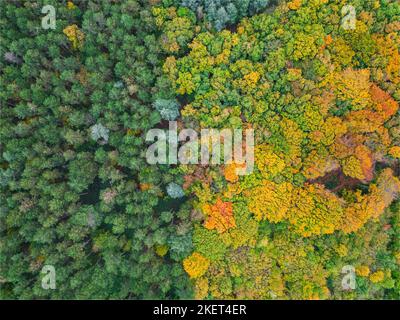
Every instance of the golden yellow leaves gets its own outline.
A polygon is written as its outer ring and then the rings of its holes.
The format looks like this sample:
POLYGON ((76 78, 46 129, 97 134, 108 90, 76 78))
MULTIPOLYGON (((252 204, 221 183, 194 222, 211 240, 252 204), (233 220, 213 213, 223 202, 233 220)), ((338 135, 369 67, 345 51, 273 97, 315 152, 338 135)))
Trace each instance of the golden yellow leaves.
POLYGON ((395 253, 396 262, 400 267, 400 251, 396 252, 395 253))
POLYGON ((294 0, 292 1, 291 1, 287 4, 289 9, 292 10, 297 10, 301 7, 302 3, 302 0, 294 0))
POLYGON ((343 101, 351 101, 353 110, 362 110, 371 105, 371 99, 369 91, 370 87, 370 72, 368 69, 354 70, 349 68, 339 73, 335 73, 333 76, 334 88, 337 98, 343 101))
MULTIPOLYGON (((364 44, 353 45, 349 40, 350 35, 344 33, 343 38, 316 30, 298 33, 289 40, 284 40, 288 29, 278 25, 274 31, 274 38, 286 43, 284 48, 274 48, 271 53, 264 50, 266 43, 252 38, 257 28, 261 29, 263 18, 256 18, 253 23, 248 18, 239 26, 235 35, 239 48, 228 47, 232 34, 228 31, 212 34, 206 31, 193 40, 185 57, 167 59, 164 69, 180 94, 191 94, 190 101, 182 113, 185 117, 212 125, 225 123, 220 119, 230 119, 236 107, 242 122, 249 122, 265 134, 259 134, 255 154, 256 170, 253 175, 240 178, 235 173, 236 165, 226 165, 223 173, 228 184, 219 176, 215 181, 222 182, 219 190, 194 190, 206 217, 204 227, 226 246, 226 255, 231 249, 235 254, 247 247, 270 253, 277 248, 277 239, 261 234, 266 226, 276 229, 263 219, 273 223, 284 222, 278 225, 288 231, 285 235, 300 238, 331 234, 336 231, 353 232, 381 214, 398 193, 398 184, 393 177, 381 178, 379 183, 371 186, 368 194, 350 190, 360 182, 372 181, 374 160, 384 158, 387 153, 395 157, 400 157, 400 147, 395 146, 384 123, 398 111, 398 103, 374 84, 372 78, 378 83, 393 81, 398 65, 396 53, 391 46, 384 49, 382 57, 371 62, 374 68, 360 70, 355 60, 362 61, 360 49, 364 44), (260 56, 252 51, 258 44, 265 55, 260 56), (304 64, 291 62, 309 57, 304 64), (232 210, 226 199, 234 203, 235 215, 232 210), (382 71, 381 82, 375 69, 382 71), (386 191, 382 181, 386 181, 386 191)), ((280 269, 287 273, 285 282, 300 283, 296 289, 296 298, 326 298, 329 294, 322 264, 306 262, 312 256, 311 249, 295 255, 291 253, 279 260, 280 269), (302 271, 295 275, 296 268, 302 271)), ((236 264, 228 272, 222 264, 229 260, 225 259, 218 260, 219 266, 213 258, 209 274, 211 279, 196 281, 198 297, 204 298, 210 293, 220 297, 231 297, 233 293, 248 297, 258 296, 255 287, 264 282, 257 274, 251 277, 252 288, 234 288, 228 276, 220 276, 224 271, 240 278, 250 274, 236 264)), ((335 245, 330 255, 353 258, 354 252, 350 243, 335 245)), ((370 261, 362 262, 369 266, 359 266, 357 275, 368 277, 373 271, 369 270, 370 261)), ((300 1, 291 1, 287 7, 303 12, 300 1)), ((314 0, 309 5, 314 8, 327 1, 314 0)), ((385 83, 385 90, 391 93, 396 91, 395 87, 385 83)), ((361 15, 359 20, 370 20, 369 16, 361 15)))
POLYGON ((167 29, 162 37, 162 41, 161 43, 163 47, 167 52, 174 53, 178 52, 181 48, 181 44, 178 41, 180 37, 184 37, 191 38, 193 35, 192 29, 192 25, 189 19, 185 17, 175 17, 170 25, 169 23, 167 29))
POLYGON ((343 208, 341 199, 331 192, 327 190, 322 186, 317 184, 310 184, 302 188, 295 189, 292 200, 293 204, 288 213, 289 222, 293 225, 294 231, 300 234, 304 237, 308 237, 313 235, 328 234, 332 233, 340 228, 343 212, 343 208))
POLYGON ((71 1, 68 1, 67 3, 67 7, 69 10, 73 10, 73 9, 77 8, 75 4, 71 1))
POLYGON ((246 245, 253 248, 256 244, 258 225, 257 221, 249 214, 245 207, 239 207, 235 215, 235 219, 236 227, 228 230, 228 232, 221 234, 221 238, 224 243, 229 246, 235 249, 239 248, 246 245))
POLYGON ((293 81, 300 80, 302 76, 302 71, 301 69, 289 68, 288 71, 288 79, 289 81, 293 81))
POLYGON ((63 33, 67 36, 72 45, 73 49, 80 49, 83 47, 84 39, 85 35, 84 34, 78 27, 75 23, 63 29, 63 33))
POLYGON ((245 166, 245 164, 242 164, 232 163, 225 166, 224 174, 225 178, 228 182, 234 183, 238 181, 239 179, 237 172, 238 169, 246 167, 245 166))
MULTIPOLYGON (((385 208, 389 206, 395 198, 399 195, 400 191, 400 181, 398 177, 394 176, 393 171, 389 168, 383 170, 378 178, 377 183, 377 187, 376 194, 372 193, 373 196, 377 196, 382 200, 385 208)), ((378 212, 374 212, 374 217, 377 217, 382 213, 378 212)))
POLYGON ((330 155, 327 149, 323 148, 318 149, 320 150, 312 150, 304 161, 303 166, 302 172, 307 179, 313 180, 323 176, 329 172, 336 170, 340 167, 339 162, 330 155))
POLYGON ((311 300, 315 300, 326 299, 328 298, 330 293, 328 288, 326 286, 322 287, 316 286, 311 283, 307 283, 303 288, 303 294, 302 299, 311 300))
POLYGON ((198 278, 205 274, 205 273, 209 267, 210 263, 209 259, 205 258, 204 256, 197 252, 194 252, 192 255, 184 259, 183 264, 184 269, 188 274, 191 278, 198 278))
POLYGON ((384 279, 385 275, 383 271, 379 270, 380 271, 377 271, 370 275, 369 278, 372 281, 370 282, 377 283, 382 282, 384 279))
POLYGON ((357 140, 357 145, 366 141, 374 139, 374 144, 382 146, 380 151, 387 152, 386 148, 390 145, 391 141, 388 131, 384 126, 384 122, 396 113, 399 107, 397 102, 393 99, 389 95, 374 84, 370 84, 368 91, 368 105, 364 105, 365 109, 361 110, 351 111, 346 115, 344 123, 347 127, 348 133, 349 133, 348 138, 357 140), (374 138, 365 134, 376 132, 379 136, 379 138, 374 138))
POLYGON ((312 244, 297 238, 291 239, 290 235, 282 233, 275 238, 271 247, 275 247, 271 252, 279 264, 283 274, 283 281, 293 284, 290 296, 293 299, 325 299, 329 297, 330 293, 327 287, 326 279, 329 274, 322 264, 319 263, 310 259, 310 253, 312 256, 314 249, 312 244))
POLYGON ((362 134, 367 133, 375 132, 379 132, 382 127, 383 121, 383 117, 376 112, 369 110, 361 110, 355 111, 349 113, 346 118, 346 122, 348 126, 350 132, 362 134))
POLYGON ((218 64, 228 64, 229 60, 230 52, 228 49, 224 49, 221 54, 217 55, 215 58, 215 63, 218 64))
POLYGON ((370 184, 369 193, 365 195, 359 195, 357 202, 349 205, 345 210, 343 218, 343 223, 341 228, 344 232, 348 233, 356 231, 360 228, 370 219, 379 217, 390 204, 398 195, 400 192, 400 181, 397 177, 393 176, 393 171, 390 169, 383 170, 378 179, 376 184, 370 184))
POLYGON ((335 157, 340 149, 342 145, 338 140, 343 134, 347 132, 347 126, 339 117, 328 117, 320 127, 318 130, 313 131, 308 134, 308 138, 310 139, 310 145, 315 145, 314 149, 309 152, 308 156, 304 159, 303 164, 302 172, 307 179, 315 179, 323 176, 329 172, 338 169, 340 166, 338 161, 335 157), (336 141, 337 145, 334 144, 336 141))
POLYGON ((176 81, 176 84, 178 88, 177 93, 182 95, 186 94, 190 94, 194 91, 196 87, 192 74, 188 72, 184 72, 182 73, 180 72, 176 81))
POLYGON ((394 157, 400 159, 400 146, 395 146, 389 149, 389 154, 394 157))
POLYGON ((285 169, 286 165, 282 155, 280 157, 274 152, 272 147, 268 145, 260 145, 255 148, 255 162, 263 177, 267 178, 271 178, 282 172, 285 169))
POLYGON ((373 162, 374 162, 372 153, 367 147, 363 145, 360 145, 355 148, 355 155, 358 160, 360 164, 360 166, 363 176, 363 180, 367 180, 368 181, 372 180, 373 176, 373 162))
POLYGON ((152 13, 154 17, 155 15, 155 22, 157 26, 161 27, 165 21, 166 19, 166 12, 168 12, 167 10, 161 7, 157 7, 155 6, 153 7, 152 8, 152 13))
POLYGON ((342 169, 345 175, 361 180, 365 179, 364 178, 364 175, 362 170, 361 165, 357 158, 354 156, 350 156, 350 157, 343 159, 341 163, 342 169))
POLYGON ((339 246, 335 248, 335 250, 340 257, 344 257, 347 256, 349 250, 348 249, 346 245, 342 244, 339 245, 339 246))
POLYGON ((242 93, 247 94, 254 94, 258 97, 263 95, 269 87, 269 84, 262 79, 263 69, 261 64, 255 62, 255 64, 248 60, 239 60, 229 66, 230 72, 237 75, 237 79, 234 79, 232 83, 235 88, 239 89, 242 93))
POLYGON ((310 130, 316 130, 320 128, 321 128, 324 123, 324 118, 322 114, 320 112, 318 107, 310 105, 306 105, 305 107, 304 114, 303 116, 305 120, 305 125, 304 123, 305 128, 309 129, 310 130))
POLYGON ((372 179, 373 153, 364 145, 375 145, 374 153, 388 153, 391 140, 389 133, 384 123, 398 111, 399 107, 398 103, 387 93, 382 90, 373 83, 369 82, 369 71, 360 70, 358 71, 352 71, 348 69, 340 74, 343 76, 342 84, 336 88, 342 87, 337 93, 340 99, 348 99, 345 101, 351 101, 351 111, 347 112, 343 120, 335 117, 330 117, 326 122, 331 118, 336 120, 336 124, 332 123, 327 126, 323 125, 321 129, 311 132, 308 136, 316 143, 322 143, 330 146, 328 150, 341 162, 345 174, 354 178, 367 181, 372 179), (371 133, 377 133, 372 136, 371 133), (364 100, 360 99, 364 96, 364 100))
POLYGON ((262 186, 252 188, 245 191, 244 194, 248 201, 248 208, 250 212, 254 214, 257 220, 261 220, 266 219, 272 222, 279 222, 286 218, 287 213, 292 204, 291 197, 293 186, 289 183, 278 184, 264 179, 262 186))
POLYGON ((399 77, 400 71, 400 54, 398 50, 396 52, 395 50, 391 56, 390 56, 388 65, 386 69, 387 72, 390 77, 395 84, 399 84, 400 82, 400 75, 399 77))
POLYGON ((398 29, 400 25, 398 22, 393 24, 387 25, 388 31, 394 31, 385 35, 374 35, 373 37, 376 42, 377 49, 379 55, 385 57, 387 60, 387 64, 385 69, 383 70, 386 78, 395 84, 400 84, 400 55, 398 47, 398 36, 395 30, 399 30, 398 29))
POLYGON ((168 75, 168 76, 172 83, 173 82, 176 80, 177 73, 176 64, 176 58, 173 56, 169 56, 171 57, 167 57, 164 63, 163 68, 163 72, 168 75))
POLYGON ((244 84, 250 86, 250 87, 254 87, 256 85, 260 78, 260 74, 258 72, 254 72, 254 71, 247 74, 244 77, 244 84))
POLYGON ((195 287, 195 299, 198 300, 202 300, 206 298, 208 294, 209 286, 209 280, 203 277, 196 280, 195 287))
POLYGON ((368 277, 370 273, 370 270, 368 266, 362 265, 361 266, 357 266, 355 271, 358 276, 364 277, 368 277))
POLYGON ((290 51, 294 61, 296 61, 308 58, 314 58, 317 53, 318 53, 319 49, 316 44, 318 37, 316 34, 312 35, 307 33, 301 32, 297 32, 294 36, 293 43, 288 47, 292 50, 290 51))
POLYGON ((351 65, 353 57, 354 57, 355 53, 351 47, 352 46, 348 45, 344 39, 339 37, 332 41, 332 43, 329 47, 329 51, 331 52, 331 58, 334 63, 339 67, 347 67, 351 65))
POLYGON ((367 181, 372 180, 373 176, 373 159, 371 151, 364 145, 360 145, 355 148, 355 154, 349 157, 342 160, 341 162, 343 173, 348 176, 361 180, 365 180, 367 181))

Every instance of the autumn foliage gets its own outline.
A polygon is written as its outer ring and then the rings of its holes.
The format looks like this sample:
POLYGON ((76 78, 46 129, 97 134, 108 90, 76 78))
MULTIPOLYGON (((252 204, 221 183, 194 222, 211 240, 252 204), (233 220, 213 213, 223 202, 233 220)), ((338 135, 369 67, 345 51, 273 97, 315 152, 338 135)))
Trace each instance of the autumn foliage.
MULTIPOLYGON (((190 187, 198 199, 193 202, 204 214, 202 241, 197 241, 194 247, 207 255, 207 247, 211 253, 209 270, 196 282, 198 296, 205 297, 209 294, 217 298, 271 298, 285 295, 283 287, 290 283, 289 297, 303 299, 327 299, 337 294, 327 280, 335 271, 329 267, 331 259, 356 259, 351 244, 351 235, 366 237, 364 229, 383 218, 399 195, 398 162, 399 129, 396 121, 399 108, 398 71, 398 37, 379 34, 372 27, 374 14, 366 9, 360 13, 356 31, 346 32, 333 22, 341 15, 339 6, 327 1, 290 1, 281 5, 272 15, 262 14, 243 20, 234 31, 226 29, 219 32, 199 31, 193 34, 184 54, 172 53, 164 62, 164 71, 177 95, 189 97, 181 112, 183 121, 201 127, 215 127, 254 128, 256 133, 255 170, 250 176, 238 177, 235 164, 227 164, 220 170, 207 167, 209 181, 202 177, 190 187), (317 253, 314 247, 325 248, 317 253), (269 289, 261 293, 261 287, 269 289)), ((374 261, 366 261, 356 272, 367 279, 374 261)), ((379 273, 370 279, 374 284, 383 282, 379 273)), ((354 246, 363 252, 361 239, 354 246)))
POLYGON ((197 278, 203 275, 207 270, 209 266, 209 260, 201 255, 200 253, 194 252, 191 256, 187 257, 183 262, 184 270, 188 273, 191 278, 197 278))
POLYGON ((203 210, 207 217, 204 226, 208 229, 214 229, 221 233, 225 232, 227 230, 236 226, 233 214, 233 207, 231 202, 225 202, 218 198, 215 204, 211 205, 208 204, 204 205, 203 210))

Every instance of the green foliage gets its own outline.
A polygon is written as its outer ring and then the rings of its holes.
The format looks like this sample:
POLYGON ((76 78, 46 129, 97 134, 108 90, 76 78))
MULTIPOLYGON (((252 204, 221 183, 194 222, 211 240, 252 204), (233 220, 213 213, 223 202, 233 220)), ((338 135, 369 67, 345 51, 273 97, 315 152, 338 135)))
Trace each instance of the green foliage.
POLYGON ((176 100, 158 99, 154 102, 153 106, 156 110, 160 112, 161 117, 165 120, 172 121, 176 119, 179 115, 179 104, 176 100))
POLYGON ((253 15, 268 7, 271 1, 269 0, 181 0, 179 4, 184 7, 188 7, 199 16, 205 15, 208 21, 212 23, 215 28, 219 31, 226 27, 228 25, 236 24, 242 17, 253 15))
MULTIPOLYGON (((0 179, 0 298, 38 299, 42 298, 65 299, 94 299, 182 298, 191 297, 191 288, 180 261, 191 251, 191 233, 177 239, 175 223, 184 222, 185 218, 178 218, 176 210, 162 217, 156 207, 170 178, 163 168, 148 167, 143 155, 145 132, 160 121, 159 112, 152 107, 153 96, 167 97, 172 96, 167 87, 158 85, 157 75, 161 74, 163 59, 149 2, 132 0, 123 2, 79 1, 72 10, 59 1, 27 1, 0 2, 2 47, 0 53, 1 78, 0 179), (56 8, 57 30, 41 29, 41 6, 51 4, 56 8), (56 290, 44 290, 41 286, 41 269, 46 265, 54 265, 56 272, 56 290), (71 47, 75 29, 84 33, 82 46, 71 47), (170 252, 162 257, 155 253, 156 246, 170 243, 170 252), (139 184, 150 183, 158 187, 141 192, 139 184), (70 40, 62 30, 73 24, 78 27, 69 29, 70 40)), ((177 102, 166 101, 167 116, 177 118, 177 102)))

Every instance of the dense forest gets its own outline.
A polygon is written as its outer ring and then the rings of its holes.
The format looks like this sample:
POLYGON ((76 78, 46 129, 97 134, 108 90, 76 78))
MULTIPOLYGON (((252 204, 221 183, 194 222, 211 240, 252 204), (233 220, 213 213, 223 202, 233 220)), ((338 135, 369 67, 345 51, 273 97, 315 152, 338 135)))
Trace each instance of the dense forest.
POLYGON ((400 2, 394 0, 76 0, 0 1, 0 299, 393 299, 400 300, 400 2), (190 128, 197 131, 207 128, 254 129, 254 171, 246 176, 237 174, 244 164, 233 161, 223 164, 154 164, 146 161, 147 133, 153 128, 164 129, 174 120, 179 130, 190 128), (56 288, 43 288, 43 267, 53 266, 56 273, 56 288), (355 285, 344 286, 347 270, 354 270, 355 285))

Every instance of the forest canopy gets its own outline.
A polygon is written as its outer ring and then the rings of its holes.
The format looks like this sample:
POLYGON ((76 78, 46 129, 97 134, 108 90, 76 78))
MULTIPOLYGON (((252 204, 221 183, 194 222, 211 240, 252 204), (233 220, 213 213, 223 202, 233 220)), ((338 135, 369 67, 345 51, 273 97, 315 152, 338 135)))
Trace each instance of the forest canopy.
POLYGON ((231 0, 21 1, 1 1, 0 96, 0 299, 400 299, 400 3, 395 0, 292 0, 231 0), (237 174, 244 164, 233 161, 221 165, 203 164, 151 164, 146 160, 147 134, 151 129, 166 129, 170 121, 176 121, 178 129, 189 128, 198 132, 205 128, 254 130, 254 171, 246 176, 237 174), (57 288, 48 290, 43 287, 43 267, 55 266, 57 288), (55 28, 43 28, 44 5, 54 7, 55 28), (350 266, 357 285, 344 288, 343 280, 350 266))

